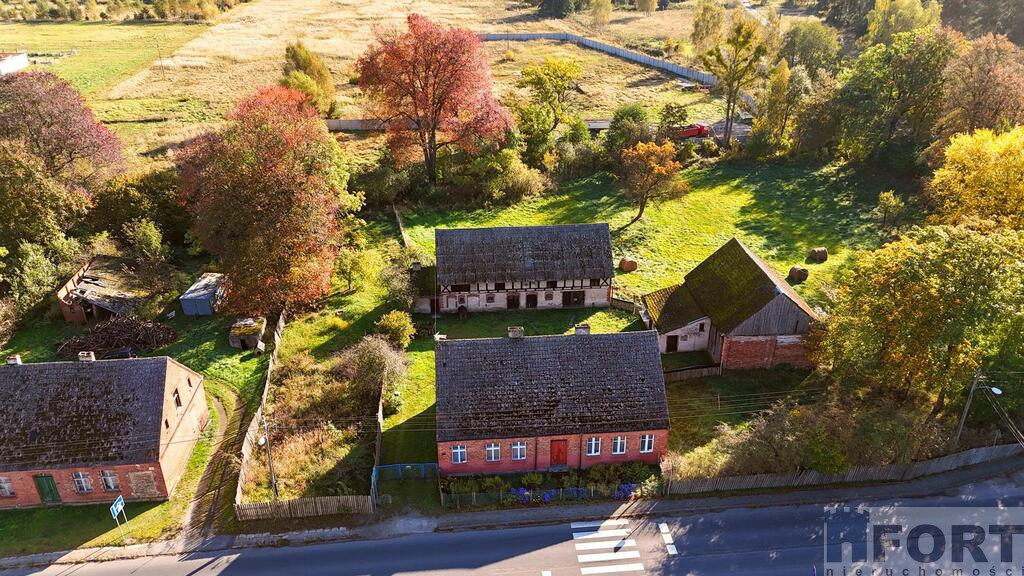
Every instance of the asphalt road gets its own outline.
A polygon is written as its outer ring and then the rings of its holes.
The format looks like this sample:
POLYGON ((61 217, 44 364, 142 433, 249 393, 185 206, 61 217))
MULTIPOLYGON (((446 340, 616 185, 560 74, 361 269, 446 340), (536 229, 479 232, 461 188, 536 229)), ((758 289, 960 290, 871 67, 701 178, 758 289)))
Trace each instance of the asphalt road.
MULTIPOLYGON (((288 574, 341 576, 350 575, 433 575, 562 576, 667 574, 692 576, 725 574, 802 576, 812 574, 812 566, 817 565, 817 574, 823 574, 822 505, 728 510, 718 513, 693 516, 606 521, 597 527, 589 522, 500 530, 417 534, 395 538, 298 547, 269 548, 52 567, 42 570, 4 573, 84 576, 126 574, 145 576, 210 576, 288 574)), ((955 506, 1024 506, 1024 475, 1008 480, 1004 478, 965 487, 957 494, 903 501, 857 502, 862 505, 955 506)))

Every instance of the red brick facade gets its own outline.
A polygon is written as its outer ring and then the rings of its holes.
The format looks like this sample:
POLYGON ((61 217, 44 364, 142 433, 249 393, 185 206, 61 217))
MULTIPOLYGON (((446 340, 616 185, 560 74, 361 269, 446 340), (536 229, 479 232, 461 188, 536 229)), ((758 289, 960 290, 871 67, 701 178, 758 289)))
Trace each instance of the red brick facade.
POLYGON ((9 480, 14 494, 10 496, 0 496, 0 508, 16 508, 40 506, 43 502, 35 476, 50 476, 55 484, 60 504, 79 504, 112 503, 120 493, 127 500, 157 500, 166 498, 168 492, 159 463, 155 461, 150 464, 103 466, 84 468, 79 467, 53 470, 40 470, 9 472, 0 472, 0 478, 9 480), (117 480, 118 490, 105 490, 101 476, 102 471, 113 472, 117 480), (77 490, 74 473, 84 473, 91 489, 87 493, 77 490))
POLYGON ((564 467, 572 469, 589 467, 599 463, 621 463, 635 461, 658 463, 668 449, 668 430, 649 430, 617 433, 583 434, 519 438, 509 438, 448 442, 439 442, 437 446, 439 467, 441 475, 495 474, 545 471, 563 466, 551 463, 551 451, 552 441, 564 441, 566 450, 564 467), (498 461, 486 461, 486 446, 496 442, 501 450, 498 461), (467 458, 464 463, 453 463, 452 448, 458 445, 465 446, 467 458), (586 455, 588 439, 593 437, 600 438, 600 455, 586 455), (525 460, 513 460, 513 445, 517 442, 526 442, 525 460), (612 454, 615 436, 623 436, 626 440, 626 451, 622 454, 612 454), (654 439, 653 451, 640 453, 642 435, 652 435, 654 439))
POLYGON ((724 339, 721 355, 721 364, 723 369, 752 369, 769 368, 782 364, 788 364, 801 367, 813 367, 800 336, 728 336, 724 339))

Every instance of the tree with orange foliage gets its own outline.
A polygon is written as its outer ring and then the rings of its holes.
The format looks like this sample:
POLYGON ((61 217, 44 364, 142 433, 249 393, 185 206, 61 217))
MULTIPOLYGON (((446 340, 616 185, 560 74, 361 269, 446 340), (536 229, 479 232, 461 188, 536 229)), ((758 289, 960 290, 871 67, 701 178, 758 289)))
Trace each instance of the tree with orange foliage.
POLYGON ((661 144, 650 142, 641 142, 623 151, 618 173, 619 179, 624 183, 626 195, 638 206, 638 212, 626 226, 630 226, 641 218, 649 202, 680 197, 686 194, 689 190, 688 184, 677 177, 682 165, 676 159, 676 148, 670 140, 661 144))
POLYGON ((268 87, 241 101, 228 116, 228 125, 222 130, 201 136, 178 154, 183 204, 195 218, 194 231, 205 249, 218 258, 227 278, 227 306, 235 311, 262 315, 282 309, 285 305, 308 303, 319 299, 329 290, 334 261, 346 232, 354 225, 351 215, 361 207, 362 197, 347 191, 348 171, 340 148, 304 93, 282 87, 268 87))
POLYGON ((486 142, 503 138, 510 125, 509 115, 492 94, 490 70, 479 38, 474 32, 460 28, 446 28, 417 13, 408 16, 408 31, 378 30, 376 40, 359 59, 356 66, 360 88, 366 93, 370 113, 387 124, 387 144, 396 158, 402 158, 417 147, 421 151, 428 178, 432 184, 437 181, 438 152, 450 146, 472 151, 486 142))

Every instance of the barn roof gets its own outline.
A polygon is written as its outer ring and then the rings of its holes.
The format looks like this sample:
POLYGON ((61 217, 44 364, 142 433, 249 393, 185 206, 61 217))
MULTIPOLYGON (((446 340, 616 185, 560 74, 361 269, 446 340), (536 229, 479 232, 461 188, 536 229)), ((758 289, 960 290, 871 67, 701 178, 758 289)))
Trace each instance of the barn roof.
POLYGON ((116 314, 123 314, 131 311, 151 296, 152 292, 137 274, 138 263, 130 259, 108 256, 96 256, 87 265, 76 286, 68 291, 68 298, 78 298, 116 314))
POLYGON ((225 279, 224 274, 208 272, 203 274, 188 290, 179 297, 180 300, 194 300, 211 301, 216 299, 225 279))
POLYGON ((608 334, 584 334, 438 341, 436 348, 437 414, 437 439, 442 441, 584 433, 667 429, 669 424, 664 382, 656 332, 646 331, 608 334))
POLYGON ((82 362, 51 362, 0 366, 0 439, 0 471, 71 467, 76 465, 141 463, 155 461, 159 453, 165 387, 171 364, 180 369, 187 369, 168 357, 156 357, 82 362))
POLYGON ((437 278, 440 285, 486 282, 538 281, 599 278, 613 277, 612 253, 608 223, 545 226, 477 228, 473 229, 439 229, 435 230, 437 278))
POLYGON ((737 239, 733 238, 717 250, 686 275, 684 283, 654 292, 642 298, 659 332, 666 332, 676 329, 706 315, 720 331, 729 332, 762 309, 778 295, 783 294, 811 318, 817 318, 817 314, 776 271, 737 239))

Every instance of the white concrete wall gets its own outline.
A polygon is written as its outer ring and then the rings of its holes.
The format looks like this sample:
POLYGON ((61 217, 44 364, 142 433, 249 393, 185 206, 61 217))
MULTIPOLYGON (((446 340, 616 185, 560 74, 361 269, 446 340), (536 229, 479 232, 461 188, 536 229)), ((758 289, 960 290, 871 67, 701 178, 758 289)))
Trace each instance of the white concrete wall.
POLYGON ((705 317, 680 328, 658 336, 659 342, 659 348, 662 353, 667 353, 667 345, 668 337, 674 335, 679 337, 678 346, 677 351, 685 351, 706 350, 708 346, 708 337, 710 330, 710 322, 709 318, 705 317), (699 330, 702 323, 704 326, 704 331, 699 330))
POLYGON ((30 66, 27 53, 18 53, 4 57, 0 57, 0 76, 20 71, 30 66))

